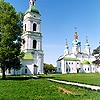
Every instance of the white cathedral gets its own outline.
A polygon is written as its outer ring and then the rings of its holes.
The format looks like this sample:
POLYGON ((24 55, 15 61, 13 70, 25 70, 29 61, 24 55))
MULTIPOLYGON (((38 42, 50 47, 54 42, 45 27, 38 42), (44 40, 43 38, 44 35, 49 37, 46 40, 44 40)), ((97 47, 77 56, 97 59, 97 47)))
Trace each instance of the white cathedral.
POLYGON ((23 53, 24 52, 25 54, 22 60, 22 65, 23 67, 19 70, 15 71, 17 70, 11 70, 11 73, 9 74, 14 75, 12 74, 21 75, 19 74, 32 75, 43 74, 43 66, 44 56, 42 48, 42 33, 40 32, 41 22, 40 16, 41 16, 39 11, 38 10, 35 6, 35 1, 37 0, 30 0, 29 4, 29 8, 28 9, 25 13, 23 23, 23 28, 22 41, 22 45, 21 49, 23 53))
POLYGON ((100 72, 100 67, 95 65, 96 64, 91 63, 94 61, 95 61, 95 57, 93 56, 92 55, 90 51, 90 45, 88 41, 88 39, 86 36, 86 40, 84 52, 81 51, 81 43, 78 38, 78 34, 76 31, 74 34, 74 39, 72 43, 72 51, 70 54, 69 49, 68 43, 66 40, 66 47, 65 45, 64 55, 60 56, 57 60, 57 72, 60 73, 64 74, 67 73, 93 73, 100 72))

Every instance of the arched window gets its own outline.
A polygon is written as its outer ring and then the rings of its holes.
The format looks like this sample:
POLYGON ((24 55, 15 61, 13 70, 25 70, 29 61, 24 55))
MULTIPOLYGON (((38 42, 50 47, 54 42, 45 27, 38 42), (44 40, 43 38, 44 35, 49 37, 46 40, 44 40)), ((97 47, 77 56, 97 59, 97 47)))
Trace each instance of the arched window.
POLYGON ((37 41, 35 40, 33 40, 33 48, 36 49, 37 41))
POLYGON ((36 31, 36 26, 37 26, 35 22, 33 25, 33 31, 36 31))
POLYGON ((22 44, 25 44, 25 39, 22 39, 22 44))
POLYGON ((26 30, 26 23, 25 25, 25 32, 26 30))
POLYGON ((71 71, 70 67, 69 69, 69 73, 71 71))
POLYGON ((25 69, 25 75, 27 73, 27 69, 25 69))
POLYGON ((61 67, 61 63, 60 61, 60 65, 61 67))

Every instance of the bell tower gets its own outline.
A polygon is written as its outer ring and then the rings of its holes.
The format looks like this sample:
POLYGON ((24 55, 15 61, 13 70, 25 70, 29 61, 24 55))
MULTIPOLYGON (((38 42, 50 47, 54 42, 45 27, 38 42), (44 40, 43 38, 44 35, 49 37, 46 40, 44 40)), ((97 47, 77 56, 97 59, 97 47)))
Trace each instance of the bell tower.
POLYGON ((41 21, 40 16, 41 16, 39 11, 38 10, 35 6, 35 1, 37 0, 30 0, 29 3, 29 7, 27 11, 25 13, 23 23, 23 28, 22 43, 22 51, 26 53, 31 53, 33 60, 33 62, 32 67, 37 66, 37 72, 35 73, 39 73, 42 74, 43 72, 43 62, 44 56, 42 48, 42 33, 40 31, 41 21))

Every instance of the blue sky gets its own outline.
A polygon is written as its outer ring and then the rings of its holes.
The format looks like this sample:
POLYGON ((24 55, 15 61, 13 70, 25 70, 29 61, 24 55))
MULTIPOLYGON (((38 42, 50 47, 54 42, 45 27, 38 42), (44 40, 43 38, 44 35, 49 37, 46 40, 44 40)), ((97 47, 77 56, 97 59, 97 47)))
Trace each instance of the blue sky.
MULTIPOLYGON (((84 51, 86 36, 87 34, 91 48, 91 52, 99 45, 100 35, 100 0, 37 0, 36 2, 36 6, 40 12, 41 14, 41 21, 42 19, 41 26, 41 31, 43 35, 43 42, 44 58, 44 62, 52 64, 56 66, 56 61, 59 56, 62 55, 65 48, 65 43, 67 38, 68 42, 70 50, 71 50, 72 42, 74 37, 75 27, 77 27, 78 37, 79 35, 79 41, 81 41, 82 45, 82 51, 84 51)), ((15 8, 18 13, 19 11, 24 12, 28 9, 29 5, 29 0, 4 0, 11 3, 15 8)))

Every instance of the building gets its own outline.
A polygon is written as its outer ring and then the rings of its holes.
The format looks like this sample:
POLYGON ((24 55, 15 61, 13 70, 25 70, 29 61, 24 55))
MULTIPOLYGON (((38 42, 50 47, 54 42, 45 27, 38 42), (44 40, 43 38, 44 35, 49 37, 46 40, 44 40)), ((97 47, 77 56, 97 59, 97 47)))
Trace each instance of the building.
POLYGON ((22 60, 22 64, 23 66, 20 70, 16 71, 12 70, 11 73, 12 74, 23 74, 30 75, 43 74, 43 66, 44 56, 42 48, 42 33, 40 31, 41 21, 40 16, 41 16, 39 11, 38 10, 35 5, 35 1, 37 0, 30 0, 29 4, 29 8, 28 9, 25 13, 23 23, 23 30, 22 41, 22 45, 21 49, 25 54, 25 55, 22 60))
POLYGON ((64 49, 64 54, 57 59, 57 72, 60 73, 64 74, 67 73, 93 73, 100 72, 100 68, 93 64, 92 62, 95 61, 95 57, 93 56, 92 55, 90 51, 90 45, 88 41, 88 39, 86 36, 86 40, 84 52, 81 52, 81 43, 78 38, 78 34, 76 31, 74 34, 74 40, 72 42, 72 52, 70 53, 67 39, 66 41, 65 50, 64 49))

